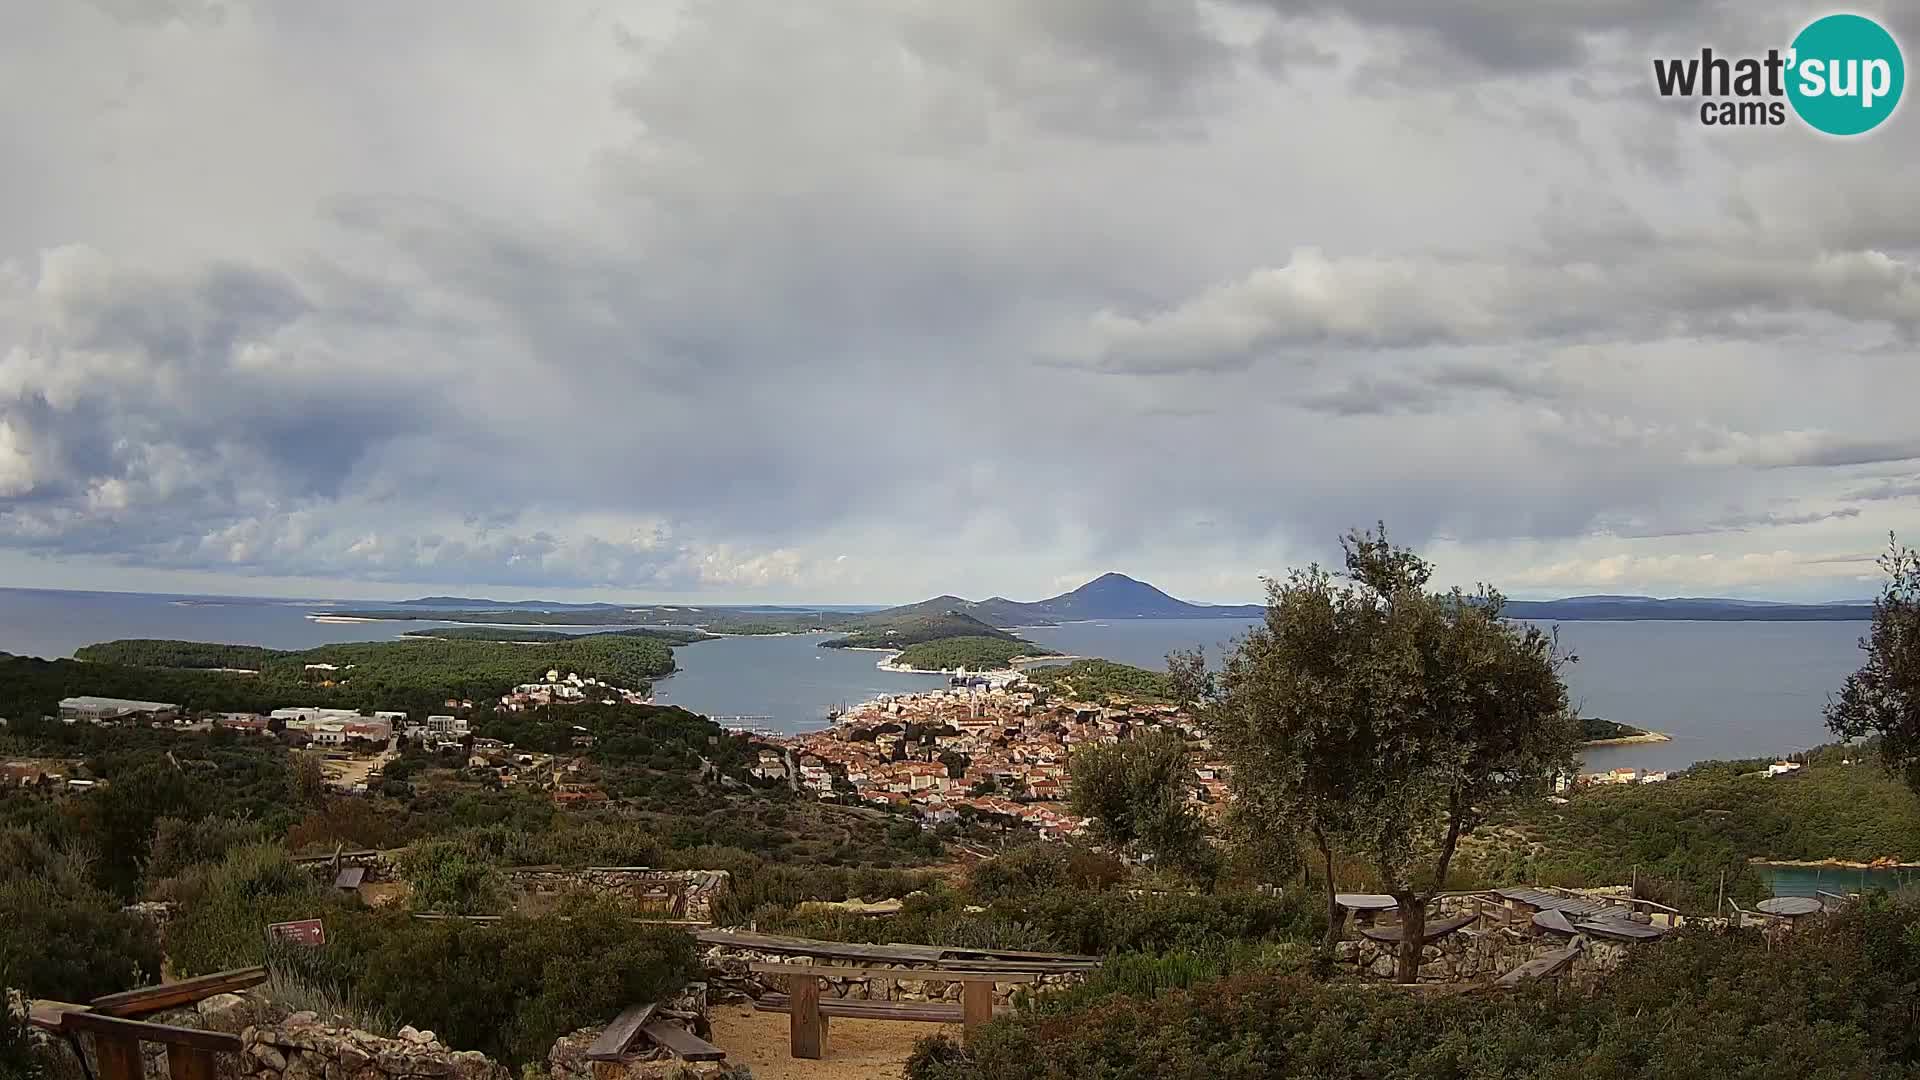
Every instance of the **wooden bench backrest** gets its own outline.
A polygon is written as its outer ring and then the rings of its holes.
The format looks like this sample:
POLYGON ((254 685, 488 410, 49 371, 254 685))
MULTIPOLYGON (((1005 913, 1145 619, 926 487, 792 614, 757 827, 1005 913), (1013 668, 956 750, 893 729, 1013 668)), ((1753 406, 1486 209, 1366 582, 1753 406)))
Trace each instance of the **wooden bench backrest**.
POLYGON ((879 979, 920 981, 1006 983, 1034 983, 1041 981, 1042 973, 1030 971, 981 971, 962 968, 922 967, 910 968, 879 968, 785 964, 773 962, 755 962, 749 965, 751 971, 762 974, 855 979, 879 979))

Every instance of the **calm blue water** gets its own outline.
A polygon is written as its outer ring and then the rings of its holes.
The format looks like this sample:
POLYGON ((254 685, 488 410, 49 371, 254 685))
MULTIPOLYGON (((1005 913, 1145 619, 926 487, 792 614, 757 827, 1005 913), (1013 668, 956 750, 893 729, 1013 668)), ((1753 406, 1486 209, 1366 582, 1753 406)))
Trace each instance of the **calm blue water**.
POLYGON ((876 666, 887 654, 869 651, 819 648, 818 643, 840 635, 809 634, 773 637, 729 637, 675 649, 680 671, 654 685, 654 698, 657 703, 681 705, 693 711, 715 716, 771 716, 775 720, 755 722, 791 732, 823 726, 828 708, 856 703, 885 694, 908 693, 945 686, 945 677, 885 672, 876 666))
MULTIPOLYGON (((1856 647, 1863 623, 1590 622, 1560 624, 1562 642, 1581 658, 1566 674, 1581 711, 1675 736, 1671 743, 1591 750, 1587 767, 1679 768, 1699 759, 1782 754, 1828 741, 1820 709, 1861 658, 1856 647)), ((0 589, 0 651, 50 657, 67 656, 82 645, 115 638, 157 637, 297 648, 342 641, 385 640, 434 622, 329 624, 306 619, 313 602, 0 589)), ((822 635, 722 639, 676 650, 681 672, 657 684, 656 699, 708 714, 772 716, 772 726, 795 731, 819 725, 828 708, 891 692, 908 692, 940 685, 938 677, 885 673, 874 667, 881 654, 818 648, 822 635)), ((1236 620, 1135 620, 1080 623, 1022 631, 1029 639, 1063 652, 1158 668, 1170 649, 1202 646, 1216 659, 1223 645, 1252 624, 1236 620)))
POLYGON ((1892 892, 1920 884, 1920 868, 1869 868, 1782 866, 1762 866, 1757 868, 1762 880, 1769 885, 1773 896, 1811 896, 1820 891, 1840 894, 1863 893, 1872 888, 1880 888, 1892 892))
MULTIPOLYGON (((1697 760, 1784 754, 1832 741, 1821 715, 1822 706, 1863 659, 1856 646, 1866 623, 1572 622, 1559 624, 1561 644, 1580 659, 1564 673, 1580 712, 1671 735, 1672 742, 1592 749, 1584 756, 1588 770, 1619 768, 1679 769, 1697 760)), ((1203 646, 1216 663, 1222 647, 1254 624, 1237 620, 1117 620, 1021 630, 1032 640, 1070 654, 1098 656, 1143 667, 1162 668, 1168 650, 1203 646)))

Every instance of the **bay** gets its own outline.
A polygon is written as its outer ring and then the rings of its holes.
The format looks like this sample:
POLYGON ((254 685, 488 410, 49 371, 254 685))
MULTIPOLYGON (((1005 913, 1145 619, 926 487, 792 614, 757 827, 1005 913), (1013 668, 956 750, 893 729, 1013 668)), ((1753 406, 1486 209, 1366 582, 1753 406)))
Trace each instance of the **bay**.
MULTIPOLYGON (((1581 658, 1566 675, 1581 712, 1669 734, 1672 742, 1588 749, 1586 768, 1676 769, 1701 759, 1779 755, 1830 741, 1820 709, 1862 659, 1856 645, 1865 623, 1659 622, 1559 623, 1562 644, 1581 658)), ((118 638, 172 638, 296 649, 337 642, 394 639, 407 631, 448 623, 324 623, 306 617, 328 601, 0 589, 0 652, 63 658, 85 644, 118 638)), ((680 672, 656 685, 656 700, 710 715, 770 717, 767 727, 796 732, 821 725, 829 708, 878 696, 938 687, 943 679, 879 671, 879 653, 820 648, 828 634, 728 638, 676 649, 680 672)), ((1161 669, 1168 650, 1201 646, 1216 662, 1225 644, 1254 624, 1240 620, 1105 620, 1022 630, 1029 639, 1059 651, 1161 669)))

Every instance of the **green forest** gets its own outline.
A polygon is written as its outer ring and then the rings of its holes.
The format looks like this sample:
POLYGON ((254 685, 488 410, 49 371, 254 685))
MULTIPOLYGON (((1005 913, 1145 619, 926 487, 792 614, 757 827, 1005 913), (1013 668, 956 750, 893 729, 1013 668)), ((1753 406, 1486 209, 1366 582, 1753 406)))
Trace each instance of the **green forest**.
POLYGON ((1009 632, 995 628, 964 614, 946 612, 910 614, 884 618, 863 617, 860 628, 845 636, 822 642, 822 648, 900 648, 948 638, 965 637, 991 638, 1008 642, 1021 642, 1020 638, 1009 632))
POLYGON ((493 699, 516 684, 540 679, 552 668, 642 691, 675 669, 671 645, 649 637, 592 634, 586 638, 525 645, 491 641, 407 639, 385 642, 340 644, 295 651, 165 640, 122 640, 83 647, 73 660, 48 661, 0 654, 0 716, 27 717, 52 714, 63 697, 88 694, 168 701, 196 710, 261 711, 300 705, 423 712, 441 707, 447 698, 493 699), (307 664, 332 664, 338 671, 307 670, 307 664))
POLYGON ((1025 671, 1027 681, 1052 693, 1069 695, 1079 700, 1103 702, 1116 698, 1124 698, 1139 702, 1164 703, 1173 701, 1174 689, 1167 674, 1100 659, 1080 659, 1064 665, 1048 665, 1029 668, 1025 671))
POLYGON ((1646 735, 1647 731, 1636 727, 1595 717, 1582 717, 1581 721, 1585 740, 1589 742, 1626 738, 1646 735))
POLYGON ((1726 895, 1748 902, 1767 895, 1751 861, 1920 861, 1920 802, 1899 779, 1878 766, 1867 749, 1832 748, 1799 773, 1768 778, 1764 761, 1702 763, 1664 783, 1589 787, 1563 805, 1533 805, 1504 814, 1484 842, 1468 848, 1468 865, 1476 879, 1491 882, 1523 881, 1577 887, 1638 882, 1641 895, 1690 911, 1711 911, 1725 874, 1726 895), (1846 753, 1860 755, 1855 764, 1841 764, 1846 753))
POLYGON ((938 639, 906 647, 891 662, 901 666, 923 670, 951 670, 961 668, 977 671, 1005 668, 1014 658, 1053 655, 1052 651, 1025 641, 974 636, 938 639))
POLYGON ((517 627, 493 626, 447 627, 409 631, 401 636, 428 639, 530 643, 552 643, 599 637, 635 637, 659 641, 675 646, 714 640, 716 636, 701 631, 651 627, 645 627, 589 633, 573 633, 517 627))

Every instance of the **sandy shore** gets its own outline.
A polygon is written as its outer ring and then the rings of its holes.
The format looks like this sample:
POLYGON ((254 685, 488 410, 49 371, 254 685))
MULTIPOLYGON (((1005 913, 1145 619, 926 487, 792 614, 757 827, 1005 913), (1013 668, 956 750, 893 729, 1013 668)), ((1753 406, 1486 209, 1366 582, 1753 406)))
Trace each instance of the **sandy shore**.
POLYGON ((341 624, 352 624, 397 621, 409 621, 407 620, 388 620, 310 613, 305 617, 309 620, 320 623, 341 624))
POLYGON ((1640 735, 1629 736, 1585 742, 1583 745, 1589 747, 1601 747, 1660 743, 1672 741, 1672 737, 1668 734, 1656 732, 1646 732, 1640 735))

